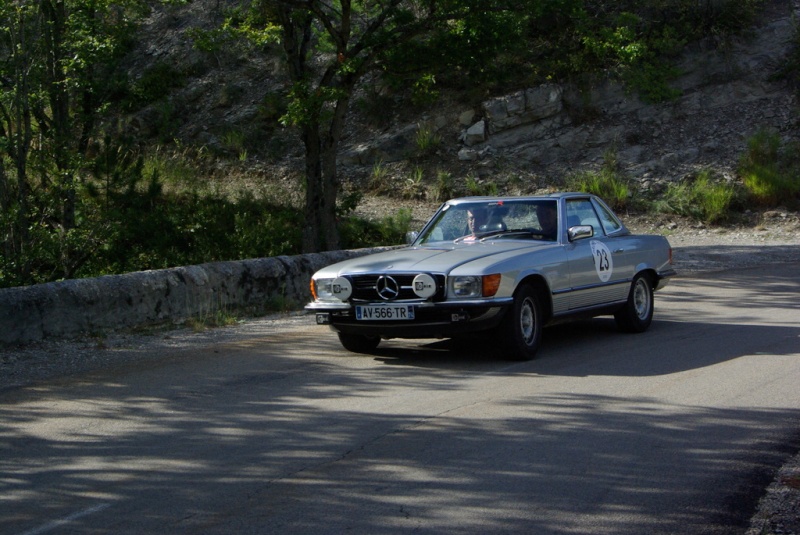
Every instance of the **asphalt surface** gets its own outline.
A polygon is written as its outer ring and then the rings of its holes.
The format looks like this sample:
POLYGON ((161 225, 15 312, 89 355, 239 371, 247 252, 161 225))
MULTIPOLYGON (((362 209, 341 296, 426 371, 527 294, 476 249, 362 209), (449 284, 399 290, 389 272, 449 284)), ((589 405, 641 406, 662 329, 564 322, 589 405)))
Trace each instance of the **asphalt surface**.
POLYGON ((373 357, 344 353, 333 334, 306 317, 253 323, 245 333, 208 343, 119 349, 133 354, 130 363, 2 391, 0 401, 0 533, 376 533, 457 531, 463 533, 743 533, 767 482, 800 444, 800 300, 799 263, 727 270, 676 280, 656 298, 656 319, 647 334, 623 335, 605 318, 547 329, 538 359, 520 364, 489 359, 486 342, 460 344, 389 341, 373 357))

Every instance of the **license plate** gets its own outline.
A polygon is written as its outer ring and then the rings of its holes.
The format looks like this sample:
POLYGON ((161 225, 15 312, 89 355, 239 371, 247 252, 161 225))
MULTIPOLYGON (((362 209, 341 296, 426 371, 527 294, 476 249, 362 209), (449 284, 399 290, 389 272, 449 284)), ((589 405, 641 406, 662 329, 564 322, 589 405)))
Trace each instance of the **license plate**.
POLYGON ((355 306, 356 319, 360 321, 381 321, 404 320, 411 320, 415 319, 414 312, 414 307, 411 305, 365 305, 365 306, 355 306))

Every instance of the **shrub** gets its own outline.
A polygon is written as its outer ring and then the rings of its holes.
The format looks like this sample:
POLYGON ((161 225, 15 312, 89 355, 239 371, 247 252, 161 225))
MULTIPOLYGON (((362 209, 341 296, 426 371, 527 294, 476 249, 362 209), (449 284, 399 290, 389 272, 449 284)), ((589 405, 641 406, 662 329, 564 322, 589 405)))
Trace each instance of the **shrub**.
POLYGON ((240 155, 247 152, 246 145, 246 135, 242 130, 232 129, 224 132, 221 139, 221 142, 225 150, 233 154, 240 155))
POLYGON ((199 166, 202 162, 200 155, 164 150, 160 147, 156 147, 143 158, 143 167, 141 171, 142 175, 149 176, 157 175, 160 181, 170 188, 175 189, 182 189, 186 187, 196 187, 197 177, 200 172, 199 166))
POLYGON ((604 163, 599 171, 588 171, 577 173, 567 179, 567 188, 571 190, 589 193, 599 196, 615 210, 622 210, 626 208, 632 195, 628 180, 618 172, 618 162, 616 150, 612 147, 604 155, 604 163))
POLYGON ((498 194, 499 189, 496 183, 491 181, 483 183, 477 178, 469 175, 465 180, 465 185, 466 195, 471 196, 493 196, 498 194))
POLYGON ((415 143, 419 156, 423 157, 434 153, 440 146, 442 142, 441 135, 438 134, 431 125, 424 124, 419 126, 415 136, 415 143))
POLYGON ((413 104, 420 107, 425 107, 433 104, 439 99, 439 92, 435 89, 436 81, 434 74, 423 74, 413 83, 411 99, 413 104))
POLYGON ((373 165, 368 184, 368 188, 373 192, 378 194, 391 192, 390 175, 389 170, 384 166, 383 161, 379 159, 373 165))
MULTIPOLYGON (((158 170, 152 167, 147 177, 143 173, 143 158, 134 158, 118 162, 108 169, 95 169, 95 179, 79 189, 76 201, 77 226, 64 233, 53 222, 52 204, 45 194, 30 198, 38 215, 29 227, 29 245, 22 255, 0 252, 0 286, 4 287, 47 282, 67 277, 78 278, 246 258, 299 254, 303 216, 301 211, 243 194, 230 198, 219 193, 166 191, 158 170), (69 265, 65 264, 64 258, 78 258, 69 265)), ((14 214, 0 216, 0 224, 5 224, 14 214)))
POLYGON ((709 171, 702 171, 694 180, 670 184, 656 207, 658 211, 676 214, 694 218, 709 223, 713 223, 725 220, 729 217, 731 205, 736 195, 735 187, 713 179, 709 171))
POLYGON ((575 175, 568 180, 569 185, 568 189, 594 194, 600 197, 614 209, 619 210, 626 209, 630 194, 630 189, 627 181, 616 174, 606 169, 602 169, 597 172, 585 172, 575 175))
POLYGON ((343 248, 359 248, 390 245, 397 245, 405 243, 405 237, 410 228, 412 216, 408 209, 401 209, 393 216, 387 216, 376 222, 354 217, 349 217, 342 220, 340 224, 341 243, 343 248))
POLYGON ((425 193, 426 187, 424 183, 424 171, 418 167, 413 170, 412 175, 404 181, 400 188, 401 197, 405 199, 421 199, 425 197, 425 193))
POLYGON ((456 196, 456 193, 454 184, 452 174, 446 171, 438 171, 435 184, 433 187, 431 194, 433 200, 439 202, 443 202, 456 196))
POLYGON ((749 202, 760 207, 772 207, 782 204, 795 206, 800 200, 800 143, 792 142, 784 144, 777 133, 761 130, 749 139, 747 150, 740 160, 739 171, 749 202))
POLYGON ((139 79, 133 82, 129 90, 129 95, 125 105, 129 111, 158 101, 166 97, 173 89, 181 87, 185 84, 185 75, 173 66, 163 62, 158 62, 145 70, 139 79))
MULTIPOLYGON (((84 272, 81 276, 92 276, 99 273, 118 273, 218 261, 300 254, 302 241, 303 215, 300 210, 256 198, 247 192, 232 199, 215 192, 163 193, 159 188, 151 188, 146 191, 133 192, 115 200, 117 206, 113 234, 104 248, 91 262, 94 273, 84 272)), ((397 214, 372 222, 348 215, 352 208, 343 207, 340 228, 343 248, 403 244, 411 222, 411 211, 401 209, 397 214)))

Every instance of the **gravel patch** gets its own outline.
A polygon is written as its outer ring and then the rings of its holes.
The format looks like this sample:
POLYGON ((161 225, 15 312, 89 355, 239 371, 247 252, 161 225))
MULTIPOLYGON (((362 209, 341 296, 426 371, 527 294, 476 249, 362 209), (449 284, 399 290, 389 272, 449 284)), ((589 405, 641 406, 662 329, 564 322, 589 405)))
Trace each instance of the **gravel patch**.
POLYGON ((756 513, 752 518, 746 535, 800 535, 800 453, 788 461, 779 471, 775 479, 768 487, 756 513))

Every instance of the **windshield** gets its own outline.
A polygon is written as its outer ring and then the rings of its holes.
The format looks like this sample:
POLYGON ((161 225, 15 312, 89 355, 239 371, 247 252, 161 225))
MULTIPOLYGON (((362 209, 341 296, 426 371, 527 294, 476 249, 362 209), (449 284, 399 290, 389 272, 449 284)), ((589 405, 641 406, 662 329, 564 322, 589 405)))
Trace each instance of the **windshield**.
POLYGON ((445 205, 416 241, 417 245, 438 242, 474 242, 491 236, 556 241, 558 232, 557 200, 497 200, 445 205))

